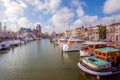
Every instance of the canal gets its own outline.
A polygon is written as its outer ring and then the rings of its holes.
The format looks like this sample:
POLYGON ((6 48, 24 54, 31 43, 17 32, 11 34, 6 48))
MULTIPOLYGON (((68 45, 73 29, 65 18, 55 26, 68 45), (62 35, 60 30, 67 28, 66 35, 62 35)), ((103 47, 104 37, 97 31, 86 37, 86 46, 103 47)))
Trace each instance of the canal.
MULTIPOLYGON (((96 77, 90 76, 81 75, 77 66, 77 62, 79 61, 79 52, 63 53, 61 53, 60 49, 56 46, 55 48, 54 45, 49 42, 49 40, 45 39, 41 39, 43 40, 39 40, 28 43, 25 45, 20 46, 10 50, 11 51, 0 52, 0 80, 96 80, 96 77)), ((117 80, 118 78, 119 80, 120 76, 116 76, 112 77, 109 77, 101 79, 104 80, 113 80, 113 78, 117 80)))

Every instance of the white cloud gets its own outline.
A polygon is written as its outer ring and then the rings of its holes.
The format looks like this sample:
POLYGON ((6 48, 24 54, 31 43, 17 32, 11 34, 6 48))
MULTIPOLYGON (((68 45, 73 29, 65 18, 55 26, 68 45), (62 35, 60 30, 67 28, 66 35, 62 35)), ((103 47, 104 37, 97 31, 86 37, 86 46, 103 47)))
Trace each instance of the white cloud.
POLYGON ((48 0, 50 1, 49 4, 51 8, 51 9, 55 9, 55 8, 59 7, 59 6, 61 2, 61 0, 48 0))
POLYGON ((77 28, 78 27, 82 26, 83 23, 81 19, 76 19, 78 20, 75 20, 74 24, 77 28))
POLYGON ((28 29, 31 25, 30 21, 25 17, 21 17, 20 19, 19 17, 18 24, 19 26, 24 27, 28 27, 28 29))
POLYGON ((97 25, 98 21, 98 17, 97 16, 93 16, 85 15, 81 17, 73 22, 75 28, 76 27, 81 27, 82 25, 87 26, 93 25, 97 25))
POLYGON ((27 0, 27 4, 28 3, 33 6, 35 7, 35 11, 38 11, 36 12, 41 11, 48 14, 49 13, 54 13, 55 12, 57 8, 59 8, 61 1, 62 0, 27 0))
POLYGON ((87 5, 84 1, 78 0, 72 0, 72 4, 77 7, 82 6, 87 6, 87 5))
POLYGON ((74 21, 73 26, 74 28, 79 27, 81 27, 83 25, 83 21, 80 19, 78 19, 74 21))
POLYGON ((23 2, 22 5, 16 2, 7 0, 2 0, 5 8, 5 13, 7 17, 16 17, 23 16, 24 15, 24 11, 25 5, 23 7, 23 2))
POLYGON ((81 20, 86 24, 84 25, 88 24, 87 25, 95 24, 96 21, 98 21, 98 17, 96 16, 92 16, 86 15, 81 18, 81 20))
POLYGON ((84 11, 83 11, 82 7, 78 7, 76 11, 76 12, 78 16, 79 17, 80 17, 84 15, 84 11))
POLYGON ((120 22, 120 14, 111 16, 107 17, 104 17, 99 20, 98 24, 101 24, 108 25, 114 22, 120 22))
POLYGON ((106 1, 104 5, 103 12, 107 14, 108 14, 114 13, 120 11, 120 0, 106 0, 106 1))
POLYGON ((51 21, 54 26, 55 24, 55 26, 59 31, 62 30, 60 31, 65 30, 66 30, 67 27, 71 20, 74 16, 74 14, 69 8, 65 7, 62 8, 57 12, 54 14, 53 15, 51 19, 49 20, 51 21), (66 27, 65 28, 65 26, 66 26, 66 27))
POLYGON ((75 6, 80 6, 81 5, 79 1, 77 0, 72 0, 72 4, 75 6))
MULTIPOLYGON (((0 13, 2 17, 0 17, 0 19, 4 25, 5 22, 7 24, 7 28, 15 31, 19 29, 17 28, 16 27, 16 23, 20 23, 18 22, 21 21, 23 22, 19 22, 24 25, 24 24, 27 24, 28 24, 27 19, 28 18, 24 19, 26 18, 23 19, 24 14, 24 10, 28 7, 25 2, 24 2, 21 0, 12 1, 10 0, 1 0, 0 3, 2 3, 0 6, 0 7, 4 8, 0 11, 0 13)), ((25 25, 26 26, 28 25, 25 25)))

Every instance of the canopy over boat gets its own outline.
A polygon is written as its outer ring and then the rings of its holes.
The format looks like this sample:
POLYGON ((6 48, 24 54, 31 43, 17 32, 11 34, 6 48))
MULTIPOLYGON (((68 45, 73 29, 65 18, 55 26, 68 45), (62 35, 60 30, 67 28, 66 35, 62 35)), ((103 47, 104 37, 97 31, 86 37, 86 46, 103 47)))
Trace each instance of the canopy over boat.
POLYGON ((105 42, 94 42, 89 41, 82 43, 85 45, 97 45, 108 44, 105 42))

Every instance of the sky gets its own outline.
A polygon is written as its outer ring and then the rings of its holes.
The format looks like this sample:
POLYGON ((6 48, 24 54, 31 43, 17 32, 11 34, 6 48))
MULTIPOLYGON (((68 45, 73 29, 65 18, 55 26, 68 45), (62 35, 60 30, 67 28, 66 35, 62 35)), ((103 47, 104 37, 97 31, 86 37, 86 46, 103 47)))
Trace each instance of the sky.
POLYGON ((57 32, 63 32, 69 29, 70 26, 70 29, 74 29, 78 27, 84 26, 87 27, 94 26, 102 24, 103 25, 108 25, 114 22, 120 22, 120 0, 0 0, 0 20, 3 24, 3 26, 6 24, 8 30, 18 31, 20 27, 33 28, 37 27, 36 26, 36 24, 40 24, 42 28, 42 32, 46 32, 50 33, 54 31, 54 30, 57 32))

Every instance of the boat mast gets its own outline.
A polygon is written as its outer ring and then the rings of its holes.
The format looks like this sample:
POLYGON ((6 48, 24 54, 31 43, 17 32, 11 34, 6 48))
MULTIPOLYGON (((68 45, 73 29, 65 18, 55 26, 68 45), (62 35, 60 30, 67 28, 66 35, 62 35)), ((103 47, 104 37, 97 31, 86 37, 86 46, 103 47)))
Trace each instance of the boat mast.
POLYGON ((71 32, 70 29, 71 31, 70 26, 70 22, 69 25, 69 39, 71 35, 71 32))
POLYGON ((4 30, 4 35, 3 39, 6 40, 6 22, 4 25, 4 29, 3 32, 4 30))
POLYGON ((54 39, 56 37, 55 28, 55 24, 54 27, 54 34, 55 32, 54 39))
POLYGON ((19 39, 20 38, 19 27, 18 23, 16 21, 16 26, 18 29, 18 35, 17 39, 19 39))

